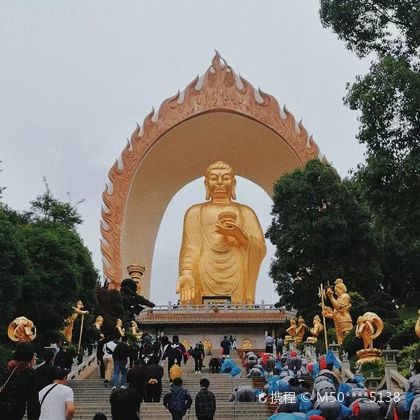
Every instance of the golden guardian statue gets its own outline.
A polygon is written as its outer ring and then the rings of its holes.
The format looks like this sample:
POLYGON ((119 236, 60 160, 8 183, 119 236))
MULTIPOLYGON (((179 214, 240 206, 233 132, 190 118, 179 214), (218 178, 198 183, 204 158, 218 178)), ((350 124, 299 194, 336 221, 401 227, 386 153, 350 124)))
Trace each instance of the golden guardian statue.
POLYGON ((352 329, 353 325, 351 316, 349 311, 351 307, 351 299, 347 291, 347 289, 342 279, 336 279, 334 288, 334 292, 330 287, 326 291, 326 295, 332 304, 332 308, 325 305, 322 308, 323 316, 333 319, 336 331, 337 342, 342 345, 346 334, 352 329))
POLYGON ((377 338, 383 331, 383 320, 375 313, 371 312, 367 312, 358 318, 355 333, 357 337, 363 340, 364 349, 357 351, 356 354, 358 359, 357 363, 361 364, 378 360, 381 352, 380 350, 373 347, 373 340, 377 338))

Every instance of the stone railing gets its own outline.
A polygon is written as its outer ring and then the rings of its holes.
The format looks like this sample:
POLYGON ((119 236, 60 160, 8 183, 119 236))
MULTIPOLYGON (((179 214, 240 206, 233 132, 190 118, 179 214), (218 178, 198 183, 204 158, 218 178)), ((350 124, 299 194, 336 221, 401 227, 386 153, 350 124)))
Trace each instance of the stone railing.
POLYGON ((85 360, 80 364, 73 369, 72 370, 68 375, 68 380, 79 380, 86 379, 97 367, 97 361, 96 352, 95 352, 91 355, 85 360))
MULTIPOLYGON (((387 350, 383 350, 381 354, 384 359, 384 377, 377 377, 372 374, 366 378, 365 385, 370 389, 375 390, 385 389, 394 393, 397 392, 404 392, 407 388, 408 384, 408 380, 398 372, 397 368, 396 356, 399 351, 390 349, 388 345, 387 350)), ((342 380, 351 379, 355 377, 350 368, 350 364, 347 358, 343 358, 341 372, 342 380)))
POLYGON ((202 305, 180 305, 169 302, 168 305, 157 305, 152 308, 145 308, 139 315, 139 319, 143 315, 150 313, 160 312, 158 313, 177 311, 178 313, 182 312, 195 313, 202 313, 219 311, 220 312, 235 312, 252 311, 275 312, 275 313, 282 312, 286 318, 292 318, 297 314, 293 311, 289 311, 282 308, 277 308, 272 304, 267 304, 262 301, 261 304, 248 305, 244 304, 231 304, 227 302, 216 303, 209 303, 202 305))

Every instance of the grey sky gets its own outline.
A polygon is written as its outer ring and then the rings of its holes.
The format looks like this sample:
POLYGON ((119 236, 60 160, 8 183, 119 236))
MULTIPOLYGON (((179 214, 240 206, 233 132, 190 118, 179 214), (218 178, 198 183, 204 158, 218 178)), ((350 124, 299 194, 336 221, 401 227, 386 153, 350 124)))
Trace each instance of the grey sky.
MULTIPOLYGON (((121 152, 137 121, 141 123, 148 112, 207 69, 216 48, 234 69, 254 85, 273 95, 303 122, 323 152, 343 176, 363 159, 363 150, 354 137, 357 130, 356 114, 342 105, 346 82, 367 71, 368 63, 357 59, 330 30, 321 28, 318 13, 318 1, 313 0, 139 1, 4 1, 0 1, 0 157, 1 163, 0 185, 7 186, 3 200, 15 209, 28 209, 29 201, 44 190, 42 176, 46 176, 51 189, 58 198, 65 200, 69 191, 74 201, 85 198, 79 209, 85 221, 79 230, 94 259, 97 268, 102 269, 99 245, 99 221, 102 192, 109 168, 121 152)), ((203 201, 202 179, 180 191, 168 207, 158 239, 152 275, 152 298, 159 302, 176 299, 174 288, 183 214, 190 204, 203 201)), ((270 223, 270 200, 259 188, 240 180, 237 193, 239 201, 254 207, 264 228, 270 223)), ((266 273, 273 251, 270 247, 259 281, 256 298, 272 302, 273 286, 266 273)))

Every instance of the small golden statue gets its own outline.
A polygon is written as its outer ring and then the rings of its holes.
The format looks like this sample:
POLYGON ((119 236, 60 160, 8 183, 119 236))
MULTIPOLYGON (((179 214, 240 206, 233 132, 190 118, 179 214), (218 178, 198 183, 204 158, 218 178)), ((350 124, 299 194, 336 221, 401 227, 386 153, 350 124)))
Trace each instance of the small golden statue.
POLYGON ((342 279, 337 278, 335 282, 334 291, 330 287, 326 291, 326 295, 329 299, 333 307, 333 308, 323 305, 322 310, 323 316, 327 318, 332 318, 334 321, 336 332, 337 342, 342 345, 346 334, 351 330, 353 326, 351 316, 349 312, 351 305, 351 298, 347 293, 347 289, 342 279), (333 296, 335 291, 336 297, 333 296))
POLYGON ((246 350, 250 350, 254 348, 254 347, 250 340, 246 339, 244 339, 242 344, 241 349, 246 350))
POLYGON ((381 318, 375 313, 371 312, 366 312, 363 316, 359 316, 357 320, 357 324, 355 332, 356 336, 357 337, 363 340, 364 349, 356 352, 358 358, 357 363, 362 364, 368 362, 373 362, 379 359, 381 351, 373 347, 373 340, 377 338, 381 334, 383 330, 383 322, 381 318))
POLYGON ((186 339, 182 340, 182 343, 184 347, 187 351, 192 347, 191 343, 186 339))
POLYGON ((77 300, 76 307, 73 307, 74 312, 73 313, 70 317, 65 320, 65 323, 64 327, 61 331, 61 332, 64 336, 67 343, 70 344, 72 341, 73 330, 74 324, 79 314, 80 315, 84 316, 84 315, 89 313, 89 311, 85 311, 83 310, 84 306, 81 300, 77 300))
POLYGON ((101 329, 103 325, 104 321, 103 317, 100 315, 98 316, 97 316, 93 325, 95 339, 98 340, 98 339, 102 339, 104 338, 104 334, 103 334, 101 329))
POLYGON ((33 341, 36 337, 36 328, 34 322, 23 316, 21 316, 16 318, 9 324, 7 332, 8 332, 8 336, 12 341, 17 342, 28 342, 33 341))
POLYGON ((145 267, 140 265, 141 264, 132 264, 127 267, 128 274, 129 272, 130 277, 136 284, 136 291, 137 295, 141 295, 141 278, 143 275, 145 271, 145 267))
POLYGON ((296 330, 295 339, 295 343, 298 344, 302 343, 305 334, 309 329, 309 328, 305 323, 305 321, 303 317, 301 315, 298 320, 298 324, 296 330))
POLYGON ((311 336, 307 338, 306 342, 310 344, 316 344, 318 340, 318 336, 324 329, 320 318, 319 315, 315 315, 313 319, 313 327, 309 329, 312 336, 311 336))
POLYGON ((204 349, 206 354, 211 354, 212 347, 212 343, 208 340, 206 338, 203 342, 204 349))
POLYGON ((118 318, 116 324, 116 330, 117 330, 120 337, 126 336, 125 335, 125 328, 123 326, 122 320, 118 318))
POLYGON ((297 327, 295 318, 291 318, 290 321, 290 325, 286 330, 287 335, 285 335, 284 344, 287 345, 290 343, 295 342, 296 336, 297 327))
POLYGON ((420 339, 420 308, 418 311, 418 315, 419 315, 418 319, 416 323, 415 330, 415 332, 418 338, 420 339))
POLYGON ((236 198, 235 190, 236 182, 233 169, 226 163, 220 161, 212 164, 206 169, 205 176, 206 202, 192 206, 187 211, 184 218, 183 237, 179 260, 179 276, 176 286, 176 291, 180 296, 181 305, 192 304, 201 305, 204 296, 229 296, 233 304, 254 304, 256 283, 261 263, 266 253, 266 245, 263 232, 257 217, 253 210, 247 206, 234 202, 236 198))
POLYGON ((138 327, 138 325, 136 321, 134 320, 132 321, 131 322, 131 326, 130 331, 133 335, 137 341, 140 341, 142 336, 142 333, 138 327))

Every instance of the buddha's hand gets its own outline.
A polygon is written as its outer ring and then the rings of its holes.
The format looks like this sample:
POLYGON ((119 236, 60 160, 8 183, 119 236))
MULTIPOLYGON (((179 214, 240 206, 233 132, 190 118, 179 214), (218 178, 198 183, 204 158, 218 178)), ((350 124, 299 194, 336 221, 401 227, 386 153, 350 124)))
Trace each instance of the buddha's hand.
POLYGON ((223 224, 219 223, 221 222, 216 223, 217 232, 223 235, 224 236, 230 236, 236 239, 239 244, 240 245, 246 247, 248 244, 249 240, 247 236, 242 229, 238 224, 234 222, 229 221, 223 224))
POLYGON ((191 273, 186 273, 181 275, 178 279, 176 286, 176 293, 180 295, 180 299, 181 303, 185 302, 189 302, 193 300, 195 296, 195 283, 194 278, 191 273))

